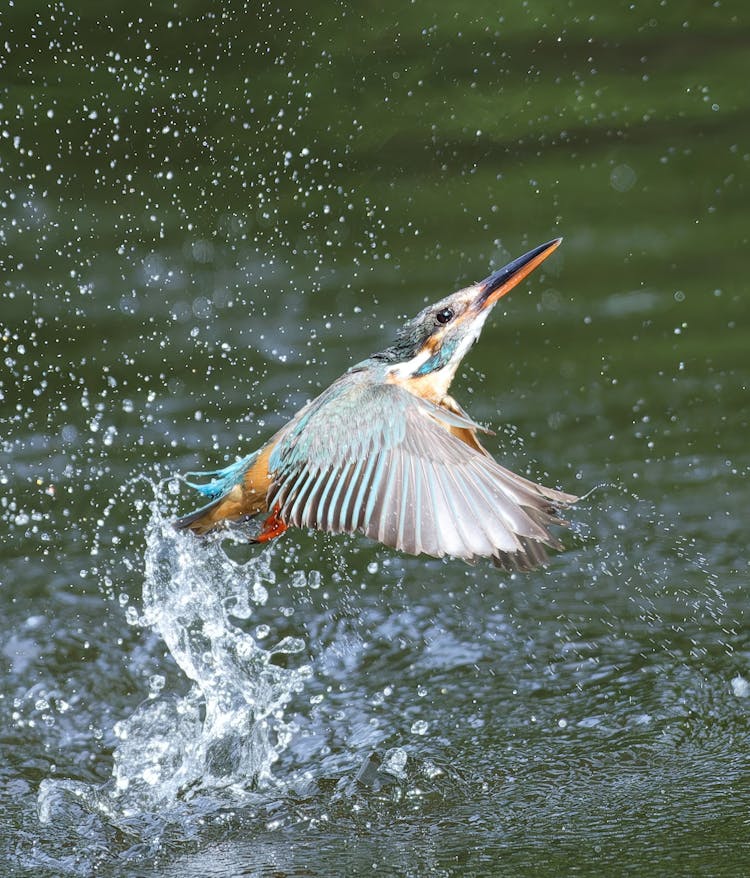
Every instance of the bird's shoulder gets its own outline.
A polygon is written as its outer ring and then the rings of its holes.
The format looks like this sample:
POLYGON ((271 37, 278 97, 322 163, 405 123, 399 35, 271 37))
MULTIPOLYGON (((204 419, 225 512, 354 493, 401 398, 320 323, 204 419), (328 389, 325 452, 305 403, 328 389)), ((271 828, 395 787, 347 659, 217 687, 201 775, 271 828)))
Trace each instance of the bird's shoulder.
POLYGON ((334 456, 350 457, 363 454, 376 441, 398 442, 401 437, 405 411, 409 401, 403 397, 403 393, 375 375, 368 374, 362 370, 350 370, 304 407, 280 433, 274 462, 308 459, 322 463, 334 456))
MULTIPOLYGON (((420 456, 428 450, 436 437, 457 439, 454 455, 465 454, 468 450, 486 452, 474 441, 466 441, 480 429, 454 400, 448 399, 446 405, 441 406, 415 396, 399 385, 388 382, 385 376, 367 369, 354 368, 342 376, 318 397, 306 405, 290 423, 279 438, 271 462, 272 470, 294 468, 303 465, 324 468, 337 462, 367 457, 374 451, 405 445, 420 456)), ((440 441, 443 454, 447 450, 440 441)))

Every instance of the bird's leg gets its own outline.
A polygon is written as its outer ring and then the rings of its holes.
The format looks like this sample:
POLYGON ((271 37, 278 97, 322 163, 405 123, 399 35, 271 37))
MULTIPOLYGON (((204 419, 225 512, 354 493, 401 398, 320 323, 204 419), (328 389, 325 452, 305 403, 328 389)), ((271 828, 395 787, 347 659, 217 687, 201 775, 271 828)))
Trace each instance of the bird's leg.
POLYGON ((266 519, 258 536, 253 538, 253 542, 263 543, 280 536, 287 529, 287 525, 283 522, 279 516, 280 506, 277 504, 266 519))

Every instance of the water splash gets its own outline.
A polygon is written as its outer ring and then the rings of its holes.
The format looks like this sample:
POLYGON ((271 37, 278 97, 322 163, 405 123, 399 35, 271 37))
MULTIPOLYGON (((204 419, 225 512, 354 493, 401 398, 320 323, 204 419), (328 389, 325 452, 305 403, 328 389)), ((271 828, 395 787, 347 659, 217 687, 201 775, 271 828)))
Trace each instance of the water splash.
POLYGON ((284 708, 312 672, 308 666, 290 668, 274 663, 274 655, 302 653, 306 644, 299 638, 286 637, 270 648, 262 648, 242 626, 268 598, 267 587, 275 581, 268 548, 242 564, 228 557, 218 539, 197 542, 193 536, 175 531, 164 511, 163 485, 156 485, 146 537, 142 614, 137 621, 161 636, 173 658, 192 684, 186 696, 163 691, 163 678, 153 679, 150 696, 127 718, 114 725, 117 739, 112 780, 100 787, 72 781, 42 781, 37 806, 41 822, 52 823, 74 805, 96 812, 112 823, 209 797, 238 805, 251 799, 254 792, 272 783, 272 768, 294 733, 294 726, 285 717, 284 708))

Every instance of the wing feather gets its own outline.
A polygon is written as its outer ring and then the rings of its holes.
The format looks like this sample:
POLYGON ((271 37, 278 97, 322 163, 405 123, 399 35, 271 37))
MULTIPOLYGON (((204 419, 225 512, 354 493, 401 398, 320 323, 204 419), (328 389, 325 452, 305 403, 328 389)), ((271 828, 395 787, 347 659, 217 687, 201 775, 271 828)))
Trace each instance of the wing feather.
POLYGON ((410 554, 449 555, 471 562, 485 556, 502 568, 526 570, 546 562, 545 546, 555 548, 561 546, 548 528, 562 523, 556 509, 570 505, 578 498, 534 483, 504 468, 475 440, 478 427, 452 399, 452 410, 432 405, 394 384, 369 385, 355 374, 345 376, 297 417, 279 443, 273 459, 273 480, 268 502, 277 504, 284 522, 334 532, 358 532, 410 554))
POLYGON ((354 467, 349 477, 347 486, 341 501, 341 508, 339 509, 338 522, 334 524, 334 533, 348 530, 348 524, 351 514, 349 508, 352 500, 352 496, 356 490, 359 483, 359 479, 365 460, 361 458, 354 463, 354 467))
POLYGON ((412 462, 408 457, 401 455, 400 460, 400 479, 396 482, 397 494, 397 501, 395 505, 397 530, 396 546, 399 550, 413 553, 413 540, 409 537, 414 520, 407 522, 409 493, 412 473, 412 462))
MULTIPOLYGON (((278 486, 272 484, 271 493, 272 491, 273 502, 281 507, 285 506, 288 498, 295 496, 304 482, 308 475, 308 469, 303 469, 292 474, 291 476, 278 486), (278 490, 274 490, 277 486, 278 490)), ((268 506, 272 508, 271 498, 270 496, 268 506)))
POLYGON ((335 487, 341 483, 341 472, 339 468, 333 468, 327 472, 327 479, 317 499, 317 502, 314 508, 314 515, 311 507, 311 518, 308 527, 320 527, 326 516, 328 499, 335 487))
POLYGON ((474 553, 467 544, 464 521, 470 512, 460 501, 462 499, 452 491, 450 486, 451 474, 446 470, 442 468, 435 470, 433 475, 436 487, 436 496, 439 512, 439 516, 435 538, 439 543, 442 554, 463 558, 468 561, 473 560, 474 553))
POLYGON ((319 511, 325 504, 325 500, 338 480, 339 470, 335 468, 330 470, 321 470, 320 475, 311 489, 306 503, 301 515, 302 526, 306 527, 317 528, 321 519, 319 511))
POLYGON ((395 546, 398 531, 397 524, 397 502, 394 502, 394 491, 401 478, 401 457, 392 453, 389 456, 388 476, 382 497, 375 503, 378 510, 378 527, 376 535, 368 534, 386 545, 395 546))
POLYGON ((436 504, 435 492, 429 489, 430 481, 430 472, 428 466, 423 458, 417 458, 418 474, 417 479, 418 483, 428 486, 423 492, 421 506, 420 537, 423 553, 441 558, 444 553, 436 536, 439 532, 438 520, 439 516, 436 504))
POLYGON ((365 501, 372 489, 372 477, 377 459, 377 455, 372 453, 367 461, 367 465, 362 474, 359 481, 357 493, 352 505, 352 516, 349 525, 349 530, 361 530, 363 526, 363 521, 365 516, 366 506, 365 501))
POLYGON ((502 539, 507 539, 506 533, 496 525, 494 506, 469 482, 456 472, 449 471, 446 475, 450 482, 450 490, 456 512, 456 519, 460 528, 464 544, 474 557, 490 557, 502 539))
POLYGON ((352 474, 353 464, 347 463, 341 472, 339 480, 336 485, 324 516, 319 519, 319 526, 324 530, 331 532, 336 532, 335 526, 343 497, 347 490, 351 479, 352 474))
POLYGON ((294 495, 292 505, 288 515, 288 520, 297 526, 301 526, 301 518, 300 511, 310 492, 313 483, 318 473, 313 470, 308 470, 298 489, 294 495))

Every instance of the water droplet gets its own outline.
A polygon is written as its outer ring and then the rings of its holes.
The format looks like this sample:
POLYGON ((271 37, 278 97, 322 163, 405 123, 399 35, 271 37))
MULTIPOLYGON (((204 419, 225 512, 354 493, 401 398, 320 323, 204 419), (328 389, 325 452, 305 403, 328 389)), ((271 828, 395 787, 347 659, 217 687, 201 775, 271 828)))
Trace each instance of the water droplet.
POLYGON ((408 759, 406 751, 401 748, 391 748, 384 755, 382 766, 382 770, 390 773, 398 777, 403 777, 408 759))
POLYGON ((153 698, 163 689, 166 681, 164 676, 159 674, 149 676, 148 683, 151 695, 153 698))
POLYGON ((304 571, 298 570, 292 573, 290 580, 290 586, 293 588, 303 588, 307 587, 307 578, 304 571))
POLYGON ((610 174, 610 185, 616 190, 620 192, 625 192, 631 190, 637 179, 637 175, 633 168, 626 164, 621 164, 613 168, 610 174))

